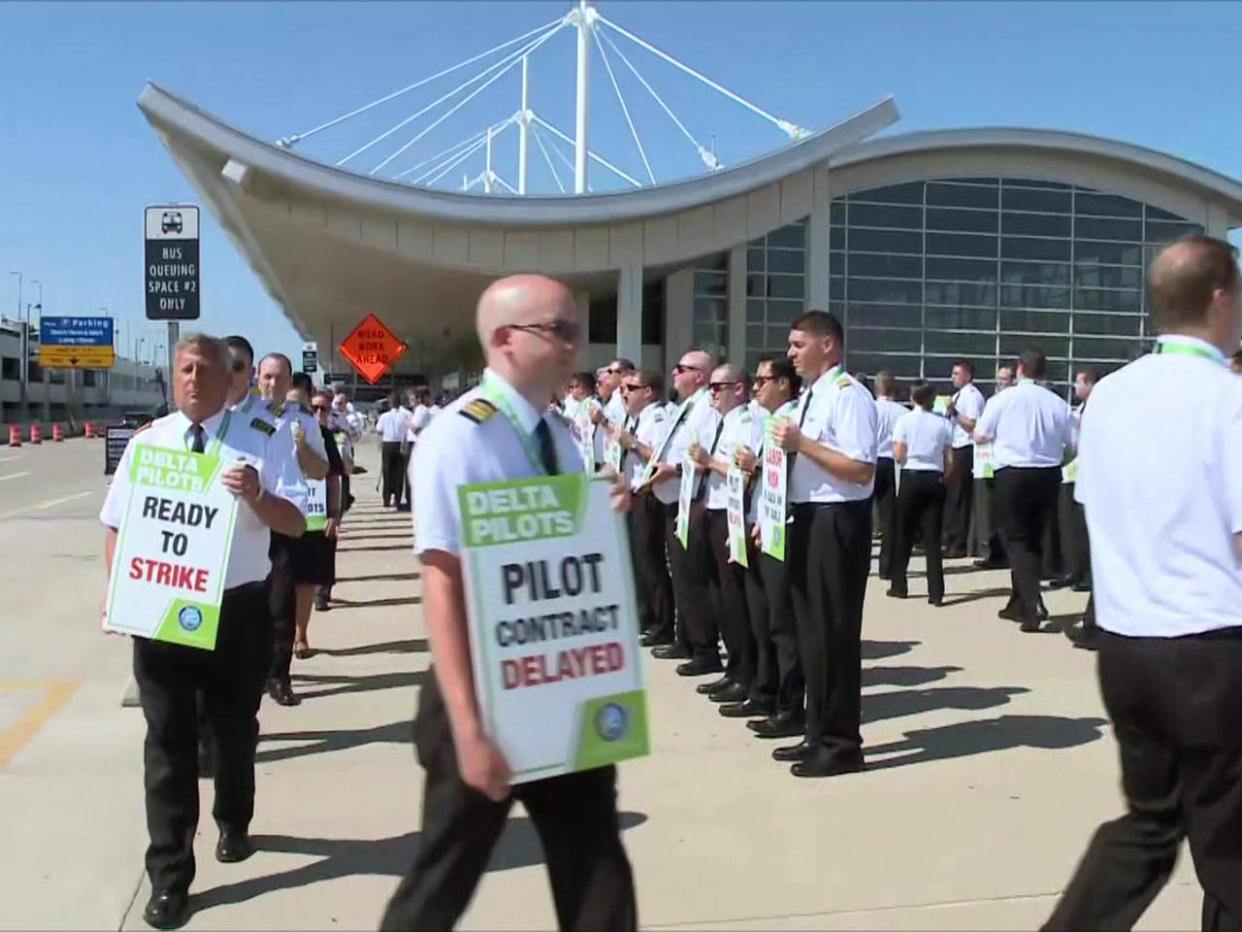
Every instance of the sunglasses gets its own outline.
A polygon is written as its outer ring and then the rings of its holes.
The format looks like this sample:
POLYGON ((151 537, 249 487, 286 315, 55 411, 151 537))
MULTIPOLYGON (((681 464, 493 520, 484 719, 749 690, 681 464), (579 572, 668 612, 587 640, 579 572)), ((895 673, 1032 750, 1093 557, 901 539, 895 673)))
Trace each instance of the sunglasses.
POLYGON ((311 410, 317 412, 326 412, 330 410, 329 405, 315 404, 311 404, 311 410))
POLYGON ((689 371, 703 371, 701 367, 700 367, 679 363, 673 366, 673 372, 677 374, 689 371))
POLYGON ((649 386, 638 384, 621 384, 620 389, 624 392, 628 392, 641 391, 649 386))
POLYGON ((713 382, 709 384, 709 390, 712 392, 718 392, 730 387, 733 387, 742 384, 740 381, 725 381, 721 382, 713 382))
POLYGON ((558 318, 551 321, 528 324, 508 324, 508 329, 530 332, 546 333, 554 338, 566 343, 575 343, 579 342, 582 330, 580 323, 564 319, 558 318))
POLYGON ((769 382, 774 381, 776 377, 760 375, 755 375, 753 379, 753 384, 757 386, 761 386, 769 382))

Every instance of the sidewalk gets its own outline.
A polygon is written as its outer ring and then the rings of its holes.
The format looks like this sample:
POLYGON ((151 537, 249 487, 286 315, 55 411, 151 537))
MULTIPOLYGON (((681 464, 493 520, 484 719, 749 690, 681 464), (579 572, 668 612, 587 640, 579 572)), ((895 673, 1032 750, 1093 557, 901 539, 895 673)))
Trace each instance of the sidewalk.
MULTIPOLYGON (((625 841, 637 874, 640 922, 650 928, 1035 928, 1045 919, 1096 824, 1121 812, 1115 752, 1094 683, 1093 659, 1056 634, 1024 635, 995 617, 1006 575, 952 564, 946 609, 934 610, 918 597, 902 602, 885 599, 881 582, 872 579, 865 622, 864 727, 870 771, 827 781, 796 781, 739 722, 724 719, 664 662, 648 660, 654 755, 621 767, 620 796, 625 841)), ((416 850, 422 776, 412 754, 410 721, 429 658, 420 608, 419 565, 410 552, 409 515, 383 510, 375 496, 376 449, 367 444, 360 455, 369 472, 354 479, 358 504, 345 523, 333 609, 312 620, 310 639, 318 654, 293 666, 301 706, 285 709, 264 700, 253 857, 240 865, 215 862, 210 783, 204 782, 191 929, 371 929, 416 850)), ((76 843, 36 849, 35 856, 58 864, 56 884, 95 904, 129 902, 116 924, 142 930, 141 910, 150 891, 141 875, 140 711, 118 707, 124 658, 110 651, 111 706, 102 708, 99 688, 52 719, 40 742, 85 740, 99 759, 125 761, 88 801, 53 773, 14 829, 29 836, 52 824, 76 843), (68 826, 59 804, 96 813, 68 826), (81 719, 90 709, 107 721, 86 735, 81 719)), ((519 806, 462 925, 463 929, 552 928, 554 916, 537 838, 519 806)), ((1187 857, 1150 912, 1143 928, 1198 928, 1200 895, 1187 857)), ((1046 597, 1054 617, 1080 612, 1085 596, 1055 591, 1046 597)), ((23 876, 30 851, 7 846, 5 877, 23 876)), ((49 902, 40 925, 73 925, 49 902)))

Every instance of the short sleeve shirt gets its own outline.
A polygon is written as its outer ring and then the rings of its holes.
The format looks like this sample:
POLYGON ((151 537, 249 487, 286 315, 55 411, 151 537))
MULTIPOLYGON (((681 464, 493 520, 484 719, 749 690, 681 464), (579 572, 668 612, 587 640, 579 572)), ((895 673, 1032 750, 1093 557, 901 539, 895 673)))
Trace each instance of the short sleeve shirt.
POLYGON ((993 396, 987 403, 976 425, 976 432, 992 441, 993 459, 996 468, 1015 467, 1061 467, 1066 447, 1072 443, 1070 410, 1066 402, 1050 390, 1030 379, 1022 379, 1014 386, 993 396))
MULTIPOLYGON (((981 391, 971 382, 957 392, 953 396, 956 414, 964 416, 976 421, 981 415, 985 406, 985 400, 981 391)), ((955 416, 951 419, 952 433, 952 445, 955 449, 964 447, 973 443, 973 434, 967 431, 959 424, 955 416)))
POLYGON ((893 442, 903 444, 906 449, 906 458, 902 466, 905 471, 943 472, 945 448, 951 446, 952 429, 947 419, 939 415, 917 407, 901 416, 894 427, 893 442))
MULTIPOLYGON (((837 367, 818 378, 800 398, 794 419, 807 438, 858 462, 875 464, 877 455, 878 416, 872 395, 854 378, 837 367)), ((828 503, 861 500, 872 495, 875 478, 862 485, 840 480, 804 454, 794 457, 788 484, 788 498, 791 503, 828 503)))
POLYGON ((875 398, 877 414, 877 458, 884 458, 893 459, 893 430, 897 420, 909 412, 908 408, 889 398, 875 398))
MULTIPOLYGON (((763 421, 755 416, 749 405, 745 404, 732 409, 724 418, 714 454, 714 458, 732 463, 734 451, 744 446, 757 454, 762 444, 763 434, 763 421)), ((727 478, 712 470, 706 477, 707 487, 706 506, 708 510, 722 510, 728 507, 728 487, 727 478)))
MULTIPOLYGON (((638 442, 653 449, 658 448, 667 428, 667 416, 663 403, 653 402, 645 407, 640 413, 636 424, 632 432, 638 442)), ((632 488, 637 488, 640 480, 646 468, 646 461, 635 451, 626 451, 623 461, 623 467, 632 488)))

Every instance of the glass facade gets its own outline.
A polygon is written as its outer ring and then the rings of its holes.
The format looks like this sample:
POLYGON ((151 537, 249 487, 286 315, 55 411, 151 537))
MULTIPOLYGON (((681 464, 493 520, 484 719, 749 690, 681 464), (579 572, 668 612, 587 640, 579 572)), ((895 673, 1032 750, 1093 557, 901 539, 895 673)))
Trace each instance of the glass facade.
POLYGON ((761 357, 786 351, 789 325, 804 308, 806 273, 806 221, 797 221, 749 243, 747 252, 746 299, 746 364, 748 371, 753 373, 761 357))
POLYGON ((831 204, 829 306, 846 326, 846 363, 851 370, 871 374, 886 368, 900 378, 947 383, 954 359, 964 357, 974 362, 981 386, 990 391, 997 362, 1012 360, 1022 349, 1036 344, 1050 357, 1050 380, 1065 391, 1076 366, 1091 365, 1107 372, 1139 356, 1150 344, 1143 284, 1152 248, 1202 228, 1180 217, 1128 198, 1064 184, 1011 178, 966 178, 904 183, 837 197, 831 204))
POLYGON ((719 253, 699 259, 694 267, 693 288, 692 342, 695 347, 708 351, 718 358, 726 357, 729 339, 728 318, 728 253, 719 253))

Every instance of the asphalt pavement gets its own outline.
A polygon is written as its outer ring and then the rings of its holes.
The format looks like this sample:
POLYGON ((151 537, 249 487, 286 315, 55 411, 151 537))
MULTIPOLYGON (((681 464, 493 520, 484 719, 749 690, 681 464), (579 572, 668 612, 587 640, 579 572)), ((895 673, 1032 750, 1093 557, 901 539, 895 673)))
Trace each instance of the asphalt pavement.
MULTIPOLYGON (((625 841, 637 875, 640 923, 647 928, 1034 929, 1046 918, 1098 821, 1121 814, 1116 752, 1096 688, 1092 655, 1072 649, 1058 632, 1027 636, 997 617, 1008 575, 950 561, 946 608, 928 607, 917 575, 907 601, 888 600, 881 581, 871 580, 864 626, 864 733, 869 771, 825 781, 796 781, 738 721, 725 720, 664 662, 648 661, 653 756, 621 765, 620 800, 625 841)), ((142 712, 119 705, 130 667, 128 639, 100 633, 98 609, 104 586, 101 525, 103 441, 80 440, 0 451, 0 734, 0 928, 143 928, 142 712)), ((376 449, 366 444, 360 459, 371 470, 354 481, 360 504, 346 520, 338 563, 337 603, 311 622, 312 659, 294 662, 294 684, 304 701, 294 709, 263 702, 257 772, 256 855, 240 865, 214 862, 209 782, 204 781, 191 928, 371 929, 417 848, 422 779, 411 748, 410 720, 428 662, 418 564, 409 551, 410 518, 381 508, 374 491, 376 449)), ((462 925, 463 929, 552 928, 554 917, 536 834, 518 806, 462 925)), ((1200 898, 1189 859, 1185 858, 1140 928, 1198 928, 1200 898)), ((1085 595, 1059 591, 1046 595, 1055 628, 1082 611, 1085 595)))

